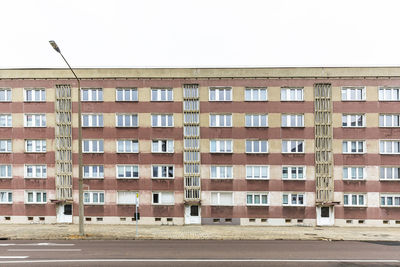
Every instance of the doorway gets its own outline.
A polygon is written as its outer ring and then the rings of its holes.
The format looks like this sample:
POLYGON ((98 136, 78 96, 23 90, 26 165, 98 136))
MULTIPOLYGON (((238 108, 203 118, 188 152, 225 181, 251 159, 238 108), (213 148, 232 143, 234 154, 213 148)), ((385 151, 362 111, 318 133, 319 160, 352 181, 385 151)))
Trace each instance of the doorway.
POLYGON ((72 204, 63 203, 59 203, 57 209, 57 223, 72 223, 72 204))
POLYGON ((198 205, 186 205, 185 208, 185 224, 201 224, 201 207, 198 205))
POLYGON ((332 206, 320 206, 316 208, 317 220, 317 225, 320 226, 330 226, 334 225, 334 207, 332 206))

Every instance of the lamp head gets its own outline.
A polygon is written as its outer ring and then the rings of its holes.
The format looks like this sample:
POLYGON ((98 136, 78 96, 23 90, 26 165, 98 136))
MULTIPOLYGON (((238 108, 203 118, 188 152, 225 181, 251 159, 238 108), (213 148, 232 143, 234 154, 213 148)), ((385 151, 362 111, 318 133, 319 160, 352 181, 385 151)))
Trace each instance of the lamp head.
POLYGON ((50 44, 53 48, 53 49, 59 53, 61 53, 60 49, 54 40, 50 40, 49 42, 50 44))

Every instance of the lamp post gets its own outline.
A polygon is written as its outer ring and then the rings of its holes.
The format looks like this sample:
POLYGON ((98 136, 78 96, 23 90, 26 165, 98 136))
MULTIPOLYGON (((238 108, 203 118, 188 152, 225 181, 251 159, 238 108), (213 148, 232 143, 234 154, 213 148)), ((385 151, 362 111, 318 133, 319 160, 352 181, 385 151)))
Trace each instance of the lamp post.
POLYGON ((78 162, 79 174, 79 233, 82 237, 84 234, 84 214, 83 195, 83 191, 82 158, 82 133, 81 110, 81 94, 80 81, 76 74, 62 54, 60 49, 54 40, 48 41, 55 51, 59 53, 73 74, 77 81, 78 85, 78 150, 79 158, 78 162))

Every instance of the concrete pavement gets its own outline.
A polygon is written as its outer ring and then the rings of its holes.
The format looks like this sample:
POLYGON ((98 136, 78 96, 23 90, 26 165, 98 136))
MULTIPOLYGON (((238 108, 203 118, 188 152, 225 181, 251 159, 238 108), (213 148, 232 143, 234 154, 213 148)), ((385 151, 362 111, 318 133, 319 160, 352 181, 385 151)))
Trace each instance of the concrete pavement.
MULTIPOLYGON (((187 239, 200 240, 311 240, 351 240, 374 241, 400 241, 400 228, 349 227, 304 227, 296 226, 284 227, 262 226, 212 226, 208 225, 194 226, 139 226, 139 234, 137 239, 170 239, 183 240, 187 239)), ((0 239, 35 239, 40 240, 81 239, 78 233, 78 225, 64 224, 0 224, 0 239)), ((91 224, 85 226, 85 236, 83 239, 103 239, 107 240, 130 239, 136 239, 136 232, 135 225, 111 225, 91 224)))

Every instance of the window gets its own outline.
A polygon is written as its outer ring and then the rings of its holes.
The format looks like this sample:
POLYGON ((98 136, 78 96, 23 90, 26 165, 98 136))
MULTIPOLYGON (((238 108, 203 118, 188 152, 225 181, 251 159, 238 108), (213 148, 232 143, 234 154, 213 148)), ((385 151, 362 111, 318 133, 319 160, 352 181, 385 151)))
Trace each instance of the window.
POLYGON ((82 117, 82 127, 103 127, 103 115, 101 114, 83 114, 82 117))
POLYGON ((379 127, 400 127, 400 114, 380 114, 379 117, 379 127))
POLYGON ((246 140, 246 153, 268 153, 268 141, 266 140, 246 140))
MULTIPOLYGON (((174 140, 152 140, 152 153, 174 153, 174 140)), ((185 142, 186 145, 186 141, 191 140, 192 139, 186 139, 185 142)))
POLYGON ((129 102, 138 101, 138 92, 136 88, 117 88, 116 91, 116 101, 122 101, 129 102))
POLYGON ((138 153, 139 151, 139 147, 138 140, 117 140, 117 153, 138 153))
POLYGON ((86 165, 88 166, 83 166, 83 178, 104 178, 104 166, 102 165, 86 165))
POLYGON ((366 92, 365 87, 342 87, 341 94, 342 92, 342 101, 364 101, 366 98, 366 92))
POLYGON ((0 141, 0 153, 8 153, 12 152, 12 142, 9 138, 9 140, 3 140, 5 139, 1 140, 0 141))
POLYGON ((284 127, 304 127, 304 114, 282 114, 282 118, 281 116, 282 121, 281 126, 284 127))
POLYGON ((210 153, 231 153, 233 152, 232 147, 232 140, 210 140, 210 153))
POLYGON ((127 191, 118 191, 117 194, 117 203, 120 204, 126 204, 135 205, 137 202, 137 197, 136 199, 137 192, 127 191))
POLYGON ((152 127, 173 127, 173 114, 152 114, 152 127))
POLYGON ((10 191, 0 191, 0 204, 8 204, 13 202, 12 196, 12 192, 10 191))
POLYGON ((45 165, 25 165, 25 175, 24 173, 25 178, 46 178, 47 176, 47 166, 45 165))
POLYGON ((365 167, 343 167, 343 179, 348 180, 361 180, 365 179, 365 167))
POLYGON ((46 115, 44 114, 25 114, 24 119, 24 127, 46 127, 46 115))
POLYGON ((233 167, 231 166, 222 166, 212 165, 210 169, 211 170, 211 174, 210 176, 211 178, 222 179, 228 179, 233 178, 233 167))
POLYGON ((117 114, 116 117, 116 127, 138 127, 138 115, 136 114, 117 114))
POLYGON ((245 101, 267 101, 267 89, 265 88, 246 88, 245 91, 245 101))
POLYGON ((343 114, 342 117, 342 127, 365 127, 365 114, 343 114))
POLYGON ((343 202, 344 206, 366 206, 366 194, 351 194, 345 193, 343 202))
POLYGON ((138 165, 118 165, 116 166, 117 174, 117 178, 119 178, 126 179, 139 178, 138 171, 139 170, 138 165))
POLYGON ((303 95, 303 88, 281 88, 281 101, 302 101, 304 100, 303 95))
POLYGON ((151 92, 151 101, 173 101, 173 90, 171 89, 152 89, 151 92))
POLYGON ((12 165, 0 165, 0 178, 11 178, 12 176, 12 165))
POLYGON ((25 89, 24 92, 24 101, 27 102, 42 102, 46 101, 46 93, 45 89, 41 88, 42 89, 25 89))
POLYGON ((384 207, 400 207, 400 194, 381 194, 380 197, 380 205, 384 207))
POLYGON ((12 127, 12 115, 10 114, 0 114, 0 127, 12 127))
POLYGON ((225 206, 229 206, 233 205, 233 193, 231 192, 211 192, 211 205, 225 206))
POLYGON ((303 180, 304 178, 305 180, 305 167, 303 166, 283 166, 282 169, 282 179, 303 180))
POLYGON ((249 206, 256 205, 254 206, 268 205, 268 193, 255 193, 251 192, 253 193, 247 193, 246 202, 248 206, 249 206))
POLYGON ((26 203, 31 204, 45 204, 47 201, 47 196, 46 192, 42 191, 26 191, 26 203))
POLYGON ((196 124, 200 122, 199 118, 199 114, 195 113, 184 113, 184 123, 191 124, 196 124))
POLYGON ((400 167, 380 167, 380 171, 379 178, 382 180, 399 180, 400 178, 400 167))
POLYGON ((232 127, 232 115, 230 114, 210 114, 210 127, 232 127))
POLYGON ((84 204, 104 204, 104 192, 100 191, 88 191, 84 192, 84 204))
POLYGON ((361 154, 366 152, 365 145, 365 141, 361 141, 343 141, 342 146, 343 153, 348 154, 354 154, 356 153, 361 154))
POLYGON ((174 205, 175 200, 174 199, 174 192, 153 192, 152 195, 152 204, 167 205, 174 205))
POLYGON ((263 165, 255 165, 253 166, 246 166, 246 179, 268 179, 269 177, 269 166, 263 165))
POLYGON ((268 115, 266 114, 246 114, 245 117, 245 126, 248 127, 268 127, 268 115))
POLYGON ((162 165, 153 165, 152 168, 152 178, 174 178, 174 166, 162 165))
POLYGON ((0 102, 10 102, 11 100, 11 89, 8 89, 0 88, 0 102))
POLYGON ((283 140, 282 143, 282 153, 304 153, 304 140, 283 140))
POLYGON ((230 88, 210 88, 209 91, 209 101, 232 101, 232 88, 228 87, 230 88))
POLYGON ((305 204, 305 197, 304 193, 284 193, 283 196, 282 200, 282 204, 286 206, 304 206, 305 204))
POLYGON ((400 140, 381 140, 380 143, 380 154, 399 154, 400 152, 400 140))
POLYGON ((86 153, 103 153, 104 151, 104 141, 102 140, 83 140, 83 152, 86 153))
POLYGON ((82 89, 81 92, 82 101, 103 101, 103 90, 100 88, 88 88, 86 89, 82 89))
POLYGON ((400 88, 379 88, 379 101, 400 101, 400 88))
POLYGON ((41 153, 46 152, 46 140, 42 139, 37 140, 27 139, 29 140, 25 140, 25 151, 28 152, 32 152, 41 153))

